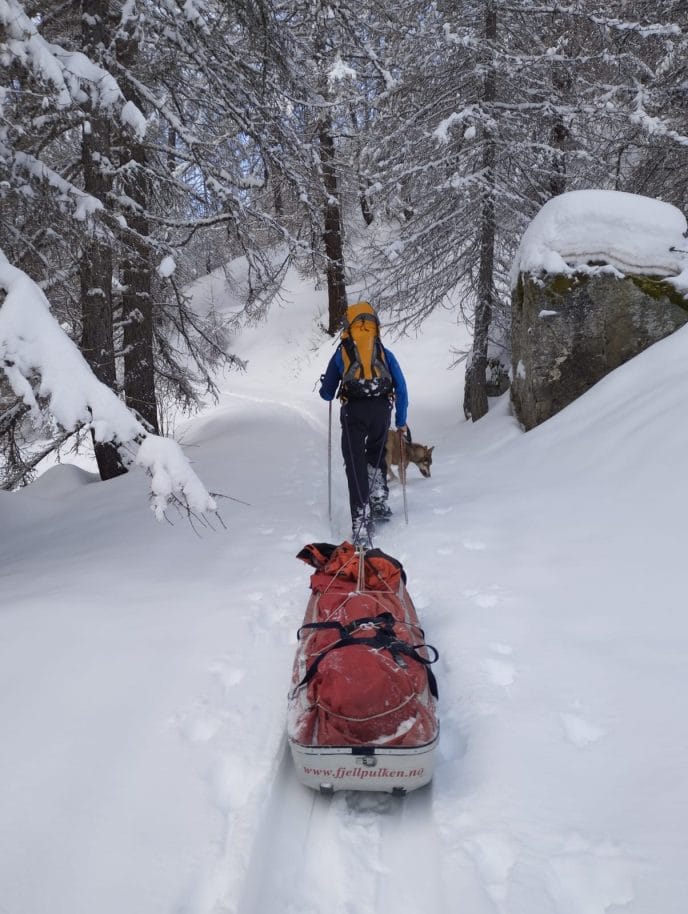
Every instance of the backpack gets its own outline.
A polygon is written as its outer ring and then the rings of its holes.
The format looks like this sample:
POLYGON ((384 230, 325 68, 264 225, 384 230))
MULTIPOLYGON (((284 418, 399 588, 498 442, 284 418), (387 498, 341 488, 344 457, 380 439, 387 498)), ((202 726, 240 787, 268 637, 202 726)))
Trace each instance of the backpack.
POLYGON ((340 346, 343 363, 343 373, 338 396, 344 400, 386 396, 390 396, 393 391, 393 382, 379 334, 379 321, 372 306, 366 302, 360 302, 347 308, 340 346))

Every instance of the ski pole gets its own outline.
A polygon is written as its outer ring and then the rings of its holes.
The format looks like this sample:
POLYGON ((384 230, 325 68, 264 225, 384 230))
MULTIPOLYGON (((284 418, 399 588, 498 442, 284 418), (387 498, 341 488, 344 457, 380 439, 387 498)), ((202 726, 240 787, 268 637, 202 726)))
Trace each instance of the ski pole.
POLYGON ((400 480, 402 485, 403 501, 405 522, 408 526, 408 512, 406 486, 406 469, 404 457, 404 449, 405 441, 403 429, 398 430, 400 450, 400 464, 399 468, 400 476, 400 480))
POLYGON ((328 519, 331 525, 332 519, 332 400, 329 404, 328 442, 328 519))

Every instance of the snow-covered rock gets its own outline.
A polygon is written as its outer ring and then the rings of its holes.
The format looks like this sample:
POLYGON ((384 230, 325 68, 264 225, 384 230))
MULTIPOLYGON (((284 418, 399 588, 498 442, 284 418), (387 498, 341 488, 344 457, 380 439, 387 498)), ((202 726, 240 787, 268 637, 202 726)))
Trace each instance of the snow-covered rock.
POLYGON ((592 387, 601 378, 649 346, 678 329, 688 320, 688 302, 684 297, 688 267, 686 248, 686 218, 674 207, 664 202, 632 194, 610 191, 585 190, 563 194, 547 202, 525 231, 512 271, 512 404, 526 430, 540 424, 592 387))

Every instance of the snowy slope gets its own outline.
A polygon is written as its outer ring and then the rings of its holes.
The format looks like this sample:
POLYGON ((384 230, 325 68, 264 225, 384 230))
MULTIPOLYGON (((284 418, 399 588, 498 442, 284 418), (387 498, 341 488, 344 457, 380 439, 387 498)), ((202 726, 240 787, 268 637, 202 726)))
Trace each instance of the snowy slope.
POLYGON ((407 374, 411 398, 409 421, 416 439, 436 446, 431 480, 409 471, 409 526, 404 524, 400 489, 392 487, 393 520, 376 542, 403 561, 428 640, 439 648, 441 743, 435 783, 403 800, 350 795, 322 798, 295 783, 284 741, 286 698, 296 633, 308 598, 308 569, 293 557, 308 540, 340 540, 348 534, 345 483, 335 446, 333 525, 328 524, 326 457, 328 409, 314 389, 333 346, 316 328, 325 298, 290 273, 283 307, 274 308, 267 325, 245 330, 232 349, 250 362, 247 373, 227 375, 220 400, 177 432, 208 487, 248 503, 224 502, 225 529, 197 534, 184 519, 158 525, 148 509, 146 480, 134 474, 101 484, 79 468, 56 466, 20 495, 0 494, 2 594, 0 617, 0 911, 5 914, 409 914, 424 910, 478 914, 683 914, 688 888, 684 857, 688 814, 684 584, 685 475, 688 332, 681 331, 629 363, 545 425, 524 436, 511 419, 504 399, 475 427, 462 421, 460 372, 447 369, 464 338, 446 311, 434 315, 418 338, 389 342, 407 374))

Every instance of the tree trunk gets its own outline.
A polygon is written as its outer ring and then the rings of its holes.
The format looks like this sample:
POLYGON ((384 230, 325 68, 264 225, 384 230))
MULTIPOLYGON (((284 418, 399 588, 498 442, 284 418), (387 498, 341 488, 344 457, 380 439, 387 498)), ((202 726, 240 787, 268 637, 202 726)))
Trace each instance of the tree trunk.
POLYGON ((284 214, 284 205, 282 185, 280 177, 274 170, 270 172, 270 180, 273 196, 273 204, 275 213, 278 217, 282 217, 284 214))
MULTIPOLYGON (((551 173, 549 184, 549 190, 552 197, 556 196, 565 192, 567 183, 567 162, 566 147, 569 140, 570 132, 561 113, 557 111, 550 132, 550 144, 552 148, 551 173)), ((568 67, 558 62, 554 64, 552 77, 553 85, 556 91, 556 97, 569 99, 572 85, 571 73, 568 67)))
MULTIPOLYGON (((154 331, 150 252, 145 242, 138 242, 134 245, 130 240, 130 248, 122 264, 122 276, 124 287, 122 302, 124 328, 124 392, 127 405, 137 412, 152 431, 157 434, 159 430, 154 365, 154 331)), ((145 180, 139 175, 131 181, 125 192, 130 194, 140 204, 146 199, 145 180)), ((141 215, 128 216, 129 226, 143 236, 148 234, 148 223, 141 215)), ((137 154, 132 151, 132 156, 136 161, 137 154)))
MULTIPOLYGON (((116 389, 116 381, 112 316, 112 280, 113 268, 111 243, 97 217, 93 217, 88 228, 91 237, 85 241, 80 262, 80 277, 82 324, 81 349, 87 361, 98 379, 112 389, 116 389)), ((105 167, 111 156, 110 123, 105 114, 101 114, 94 105, 90 105, 90 115, 88 123, 84 125, 82 141, 82 162, 85 192, 104 202, 112 184, 105 167)), ((82 0, 82 31, 85 53, 96 54, 99 46, 107 46, 107 0, 82 0)), ((94 437, 95 455, 101 479, 109 479, 126 472, 115 444, 108 442, 96 442, 94 437)))
MULTIPOLYGON (((361 174, 360 161, 360 143, 356 142, 355 167, 359 192, 359 202, 362 216, 367 227, 370 226, 374 218, 367 192, 371 186, 371 182, 361 174)), ((355 109, 352 105, 350 108, 350 114, 353 136, 357 138, 361 130, 355 109)))
POLYGON ((347 306, 345 279, 343 245, 343 225, 335 161, 335 150, 330 121, 323 121, 320 126, 319 135, 320 156, 325 194, 324 217, 324 240, 327 263, 328 311, 329 316, 328 333, 333 336, 339 331, 347 306))
POLYGON ((366 226, 370 226, 374 219, 365 187, 361 187, 359 198, 362 215, 366 226))
MULTIPOLYGON (((478 299, 475 312, 473 345, 471 358, 467 368, 464 401, 464 415, 476 422, 488 412, 487 381, 487 365, 489 332, 494 301, 494 254, 496 227, 495 222, 495 178, 496 142, 487 128, 484 139, 482 168, 484 177, 480 217, 480 256, 478 282, 478 299)), ((488 51, 492 56, 497 34, 497 16, 493 3, 486 3, 485 25, 485 37, 488 51)), ((494 65, 492 59, 486 69, 483 100, 488 111, 495 101, 496 93, 496 81, 494 65)))
MULTIPOLYGON (((122 308, 124 356, 124 392, 127 405, 138 413, 149 428, 157 435, 159 431, 154 362, 154 327, 151 264, 151 253, 146 239, 149 233, 149 221, 139 212, 128 212, 127 218, 128 225, 139 237, 127 239, 127 251, 122 264, 122 278, 124 289, 122 296, 122 308)), ((121 165, 133 162, 137 167, 123 168, 123 192, 145 211, 150 207, 150 187, 145 175, 146 155, 144 145, 136 140, 133 131, 123 130, 121 138, 121 165)), ((117 44, 117 59, 128 69, 136 66, 139 48, 132 35, 120 38, 117 44)), ((130 85, 127 89, 127 97, 142 109, 142 100, 130 85)), ((135 23, 130 19, 130 27, 135 23)))

